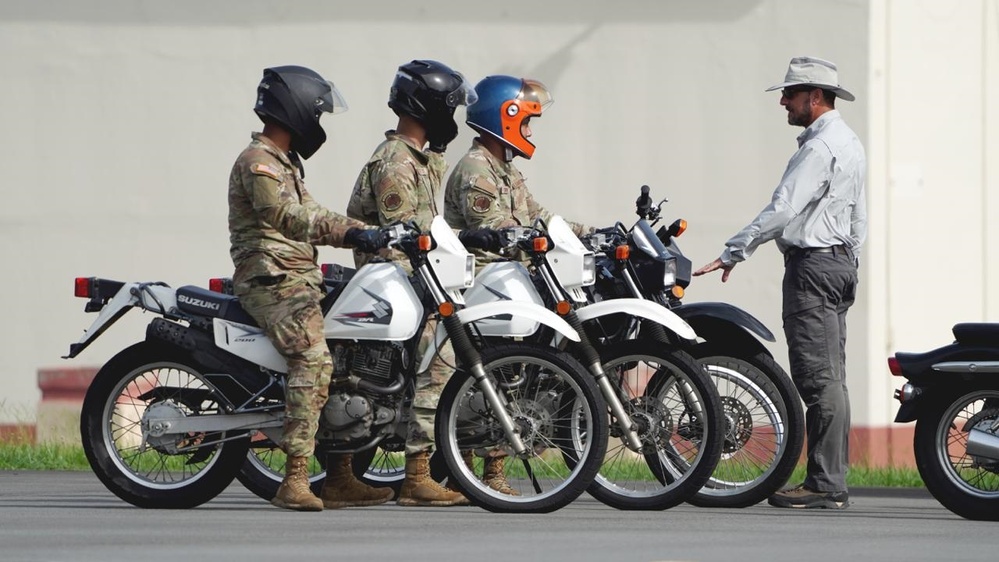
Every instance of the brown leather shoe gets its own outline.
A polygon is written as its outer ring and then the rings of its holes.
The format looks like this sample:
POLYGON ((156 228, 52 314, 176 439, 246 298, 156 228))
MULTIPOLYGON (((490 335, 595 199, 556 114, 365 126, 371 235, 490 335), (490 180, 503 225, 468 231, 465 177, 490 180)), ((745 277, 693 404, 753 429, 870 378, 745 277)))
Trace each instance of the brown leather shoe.
POLYGON ((309 457, 296 457, 288 456, 286 462, 284 479, 279 487, 275 496, 270 502, 274 505, 281 508, 299 511, 323 511, 323 502, 311 492, 309 482, 308 465, 309 457))
POLYGON ((396 503, 401 506, 419 506, 442 507, 466 505, 470 504, 469 500, 459 492, 445 489, 430 476, 429 463, 429 455, 426 451, 406 458, 406 476, 396 503))
POLYGON ((327 458, 327 475, 320 497, 325 508, 332 509, 378 505, 386 502, 392 498, 394 492, 389 488, 376 488, 365 484, 354 476, 352 466, 353 454, 330 454, 327 458))

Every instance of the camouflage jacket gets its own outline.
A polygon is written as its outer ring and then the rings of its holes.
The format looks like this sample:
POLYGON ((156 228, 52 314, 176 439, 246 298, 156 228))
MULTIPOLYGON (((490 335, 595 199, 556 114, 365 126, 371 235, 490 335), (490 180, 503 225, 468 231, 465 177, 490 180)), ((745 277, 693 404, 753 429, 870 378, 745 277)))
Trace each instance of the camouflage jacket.
POLYGON ((316 245, 344 246, 344 235, 350 227, 365 226, 359 222, 330 211, 317 203, 305 188, 300 172, 288 156, 260 133, 254 133, 252 142, 238 157, 231 171, 228 196, 229 209, 230 253, 235 269, 233 280, 236 285, 258 276, 290 275, 302 277, 320 287, 322 278, 316 263, 316 245))
MULTIPOLYGON (((522 174, 512 163, 499 160, 476 139, 466 154, 455 166, 448 180, 445 192, 444 216, 450 226, 457 229, 496 228, 515 226, 530 226, 537 217, 547 221, 554 215, 536 202, 527 188, 522 174)), ((591 229, 581 224, 568 222, 578 236, 586 233, 591 229)))
MULTIPOLYGON (((393 131, 387 131, 385 140, 376 149, 358 176, 347 209, 347 215, 369 225, 384 226, 400 221, 404 222, 413 221, 422 229, 429 229, 432 219, 439 213, 437 200, 447 164, 442 155, 422 150, 405 137, 393 131)), ((397 250, 383 251, 381 255, 397 261, 402 261, 405 268, 410 269, 405 256, 397 250)), ((359 267, 371 259, 372 255, 354 251, 355 264, 359 267)))

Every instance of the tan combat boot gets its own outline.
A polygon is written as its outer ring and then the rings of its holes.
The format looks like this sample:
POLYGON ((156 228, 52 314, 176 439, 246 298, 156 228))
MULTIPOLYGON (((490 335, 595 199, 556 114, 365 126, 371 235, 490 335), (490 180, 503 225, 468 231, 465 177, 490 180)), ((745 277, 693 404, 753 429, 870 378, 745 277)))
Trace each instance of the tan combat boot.
POLYGON ((484 461, 484 471, 482 481, 490 487, 495 490, 508 495, 519 496, 519 492, 512 488, 506 478, 504 470, 505 459, 501 457, 487 457, 484 461))
MULTIPOLYGON (((474 476, 476 473, 474 465, 474 452, 471 450, 462 451, 462 457, 464 464, 474 476)), ((464 493, 457 484, 455 479, 449 477, 445 488, 446 490, 459 493, 464 493)))
POLYGON ((397 504, 401 506, 425 506, 442 507, 464 505, 469 505, 470 501, 460 493, 448 490, 432 479, 429 468, 429 455, 426 451, 406 458, 406 476, 401 488, 397 504))
POLYGON ((286 461, 285 476, 275 496, 271 501, 273 505, 282 508, 300 511, 323 511, 323 502, 311 492, 309 481, 308 465, 309 457, 295 457, 289 456, 286 461))
POLYGON ((356 478, 353 473, 352 462, 353 454, 332 454, 327 457, 327 475, 320 496, 324 507, 330 509, 379 505, 386 502, 392 498, 394 492, 389 488, 376 488, 365 484, 356 478))

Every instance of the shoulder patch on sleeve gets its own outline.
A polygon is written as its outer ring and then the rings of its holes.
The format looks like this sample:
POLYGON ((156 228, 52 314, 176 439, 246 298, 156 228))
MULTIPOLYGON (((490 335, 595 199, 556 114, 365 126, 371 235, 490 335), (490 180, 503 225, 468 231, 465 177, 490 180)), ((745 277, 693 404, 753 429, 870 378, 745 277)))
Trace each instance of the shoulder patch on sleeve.
POLYGON ((473 200, 471 207, 473 211, 479 214, 484 214, 489 211, 493 201, 494 200, 484 195, 476 195, 473 200))
POLYGON ((471 188, 494 198, 499 194, 496 186, 483 178, 479 177, 472 183, 471 188))
POLYGON ((281 180, 281 173, 273 166, 263 163, 257 163, 251 164, 250 168, 251 172, 257 175, 265 175, 279 181, 281 180))
POLYGON ((391 190, 383 194, 380 199, 382 205, 385 210, 390 212, 396 210, 401 207, 403 201, 401 196, 397 191, 391 190))

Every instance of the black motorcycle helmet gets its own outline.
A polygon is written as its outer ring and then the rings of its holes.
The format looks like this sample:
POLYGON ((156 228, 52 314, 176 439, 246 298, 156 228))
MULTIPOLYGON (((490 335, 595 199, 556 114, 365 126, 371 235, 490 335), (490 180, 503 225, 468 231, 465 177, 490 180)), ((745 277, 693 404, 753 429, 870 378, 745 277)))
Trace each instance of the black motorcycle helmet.
POLYGON ((263 122, 272 120, 285 127, 292 135, 291 149, 305 160, 314 154, 328 137, 320 124, 321 113, 340 113, 347 110, 346 102, 336 87, 313 70, 299 66, 281 66, 265 69, 257 91, 257 98, 254 110, 263 122))
POLYGON ((441 153, 448 143, 456 137, 458 129, 453 117, 456 108, 460 105, 468 105, 475 102, 477 95, 472 87, 460 73, 439 62, 431 60, 415 60, 399 67, 391 87, 388 105, 398 115, 409 115, 421 123, 426 130, 431 149, 441 153))

